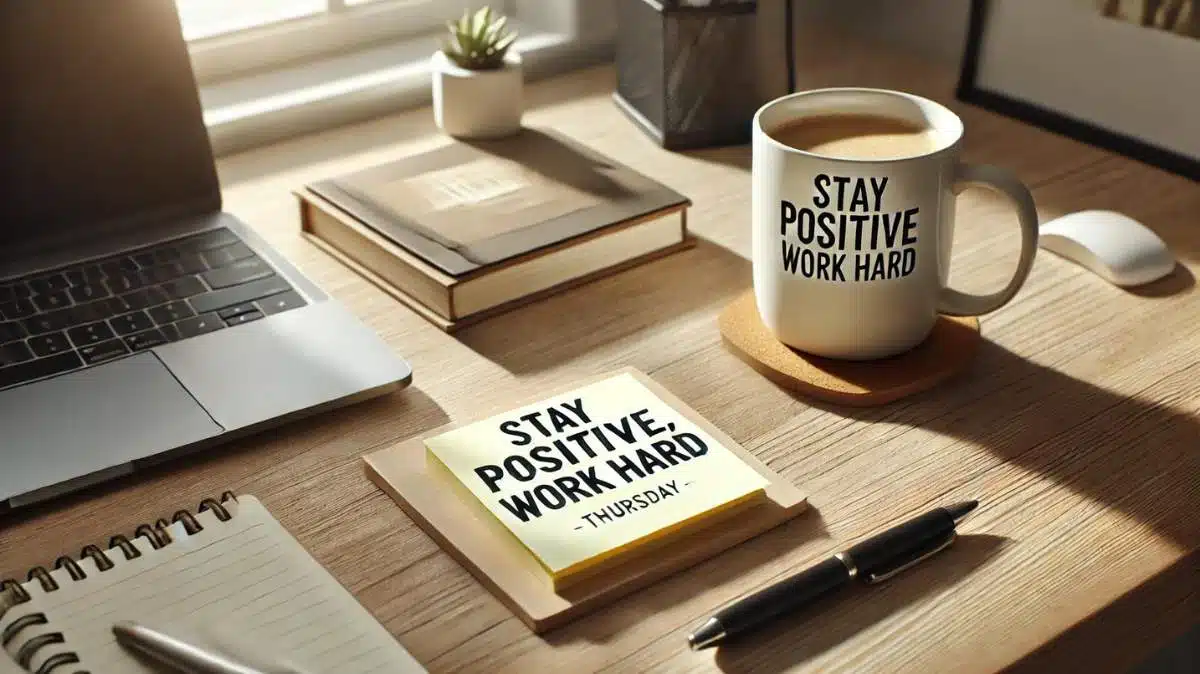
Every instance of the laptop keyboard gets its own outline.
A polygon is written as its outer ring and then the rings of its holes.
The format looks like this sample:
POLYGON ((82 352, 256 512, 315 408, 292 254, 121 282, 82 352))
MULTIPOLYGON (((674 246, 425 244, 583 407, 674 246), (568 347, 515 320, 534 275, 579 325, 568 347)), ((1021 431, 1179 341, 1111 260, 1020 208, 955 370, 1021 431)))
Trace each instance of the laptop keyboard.
POLYGON ((0 282, 0 389, 90 366, 153 347, 239 325, 306 305, 305 300, 280 276, 229 229, 220 229, 104 259, 95 260, 22 279, 0 282))

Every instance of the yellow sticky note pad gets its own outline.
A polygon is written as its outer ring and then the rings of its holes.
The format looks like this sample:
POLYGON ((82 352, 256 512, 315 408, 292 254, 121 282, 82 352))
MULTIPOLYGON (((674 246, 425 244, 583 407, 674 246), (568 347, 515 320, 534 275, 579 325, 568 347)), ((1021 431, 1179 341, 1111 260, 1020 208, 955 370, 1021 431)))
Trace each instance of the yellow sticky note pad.
POLYGON ((426 439, 429 458, 442 464, 467 491, 535 556, 559 587, 576 576, 667 536, 699 524, 718 513, 762 496, 768 481, 680 411, 664 401, 631 374, 626 373, 426 439))

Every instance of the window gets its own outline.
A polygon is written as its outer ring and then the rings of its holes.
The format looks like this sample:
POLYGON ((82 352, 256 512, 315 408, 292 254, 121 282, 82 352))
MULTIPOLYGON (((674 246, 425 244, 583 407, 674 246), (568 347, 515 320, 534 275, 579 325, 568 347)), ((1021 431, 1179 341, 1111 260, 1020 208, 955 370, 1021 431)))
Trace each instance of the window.
POLYGON ((191 47, 197 78, 204 83, 340 53, 441 28, 445 20, 456 17, 473 4, 468 0, 176 0, 184 35, 191 47))
POLYGON ((526 65, 526 75, 539 77, 611 59, 615 16, 613 0, 175 0, 187 39, 213 148, 218 156, 411 106, 428 104, 431 94, 427 63, 443 38, 445 21, 487 3, 508 15, 521 36, 516 43, 526 65))

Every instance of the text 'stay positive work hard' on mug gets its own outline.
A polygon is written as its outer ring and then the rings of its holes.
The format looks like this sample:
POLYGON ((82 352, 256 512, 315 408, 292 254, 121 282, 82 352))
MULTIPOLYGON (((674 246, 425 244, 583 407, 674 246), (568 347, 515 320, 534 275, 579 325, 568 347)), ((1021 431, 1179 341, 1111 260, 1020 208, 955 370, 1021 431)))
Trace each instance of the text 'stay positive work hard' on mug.
POLYGON ((991 166, 967 165, 958 161, 964 124, 953 112, 938 103, 905 93, 874 89, 842 88, 807 91, 782 97, 759 108, 753 124, 753 275, 757 305, 764 322, 782 342, 798 350, 825 357, 856 360, 887 357, 907 351, 926 339, 939 315, 979 315, 994 311, 1010 301, 1026 280, 1037 249, 1037 216, 1030 192, 1007 171, 991 166), (957 193, 970 186, 988 187, 1008 197, 1016 209, 1023 244, 1015 274, 1005 287, 992 295, 969 295, 947 287, 957 193))

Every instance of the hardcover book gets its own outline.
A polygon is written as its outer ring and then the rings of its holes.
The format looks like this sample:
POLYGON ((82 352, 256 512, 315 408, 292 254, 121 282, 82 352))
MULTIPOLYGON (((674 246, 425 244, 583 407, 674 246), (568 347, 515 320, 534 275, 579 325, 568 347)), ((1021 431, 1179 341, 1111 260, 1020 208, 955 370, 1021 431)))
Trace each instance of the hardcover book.
POLYGON ((428 463, 438 466, 447 481, 456 483, 462 499, 473 502, 501 523, 543 566, 557 589, 595 575, 661 543, 665 543, 762 499, 769 481, 691 418, 694 413, 666 402, 631 373, 625 372, 544 400, 425 439, 428 463))
POLYGON ((431 151, 312 183, 299 192, 302 229, 335 256, 448 330, 517 304, 689 245, 684 214, 691 201, 672 189, 567 137, 527 128, 515 137, 485 141, 450 140, 431 151))

